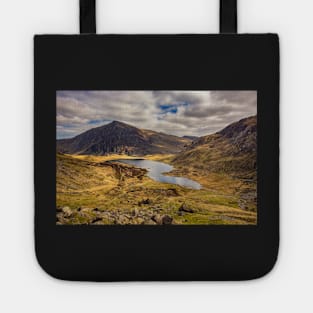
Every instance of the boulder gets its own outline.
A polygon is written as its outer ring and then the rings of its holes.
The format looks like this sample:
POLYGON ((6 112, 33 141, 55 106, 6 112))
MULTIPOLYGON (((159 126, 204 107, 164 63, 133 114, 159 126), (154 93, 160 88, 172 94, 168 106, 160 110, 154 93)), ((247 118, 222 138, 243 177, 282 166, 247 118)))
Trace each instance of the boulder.
POLYGON ((160 218, 162 218, 160 214, 156 214, 154 215, 153 215, 151 219, 157 224, 160 224, 158 225, 162 224, 162 219, 160 218))
POLYGON ((98 222, 102 221, 102 218, 96 218, 92 220, 91 223, 92 224, 98 223, 98 222))
POLYGON ((195 211, 194 209, 184 203, 179 207, 178 211, 181 212, 194 213, 195 211))
POLYGON ((63 206, 62 211, 64 215, 64 217, 70 217, 73 213, 71 209, 69 208, 71 207, 64 207, 63 206))
POLYGON ((144 221, 144 225, 156 225, 156 222, 151 219, 147 219, 144 221))
POLYGON ((172 224, 173 220, 173 218, 172 217, 168 215, 163 215, 157 214, 152 217, 152 221, 156 222, 159 225, 168 225, 172 224))
POLYGON ((179 194, 177 190, 175 189, 177 188, 170 188, 166 191, 166 195, 169 196, 179 196, 179 194))
POLYGON ((162 224, 165 225, 171 225, 173 223, 173 219, 172 217, 168 215, 164 215, 163 217, 162 215, 162 224))

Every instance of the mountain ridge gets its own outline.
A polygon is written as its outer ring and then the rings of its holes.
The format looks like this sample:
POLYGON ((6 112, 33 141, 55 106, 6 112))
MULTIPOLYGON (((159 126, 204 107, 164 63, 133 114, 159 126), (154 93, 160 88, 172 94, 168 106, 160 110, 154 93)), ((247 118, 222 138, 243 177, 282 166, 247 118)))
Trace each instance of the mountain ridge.
POLYGON ((87 131, 72 138, 57 140, 57 151, 62 153, 75 154, 80 154, 103 155, 113 153, 123 153, 131 155, 136 154, 136 155, 176 153, 180 152, 186 145, 190 143, 189 139, 150 130, 135 128, 137 127, 118 121, 112 121, 111 123, 88 130, 87 131))
POLYGON ((257 154, 257 116, 251 116, 242 119, 227 126, 221 130, 211 135, 203 136, 196 140, 186 147, 184 151, 174 157, 173 164, 179 167, 193 167, 206 172, 219 172, 230 173, 239 176, 243 176, 247 178, 256 178, 257 163, 256 164, 257 154))
POLYGON ((136 128, 137 127, 118 121, 112 121, 111 123, 91 129, 70 139, 57 140, 57 151, 62 153, 73 154, 102 155, 115 153, 119 154, 136 155, 161 154, 175 154, 172 160, 173 164, 178 167, 191 168, 196 168, 208 172, 221 172, 230 173, 247 177, 256 177, 257 127, 257 116, 250 116, 230 124, 225 127, 216 133, 200 137, 194 138, 179 137, 149 130, 136 128))

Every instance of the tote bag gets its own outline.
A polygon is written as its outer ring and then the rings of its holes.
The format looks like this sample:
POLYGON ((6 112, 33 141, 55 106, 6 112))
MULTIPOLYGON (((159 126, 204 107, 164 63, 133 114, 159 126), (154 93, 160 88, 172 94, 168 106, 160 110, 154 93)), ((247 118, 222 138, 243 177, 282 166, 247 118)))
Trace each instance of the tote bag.
POLYGON ((96 35, 95 0, 80 1, 80 35, 36 35, 34 40, 35 118, 35 244, 38 261, 44 270, 55 278, 70 280, 109 281, 145 280, 243 280, 261 277, 270 271, 277 259, 279 234, 279 194, 278 183, 279 161, 279 42, 276 34, 237 34, 236 0, 220 0, 220 34, 138 35, 96 35))

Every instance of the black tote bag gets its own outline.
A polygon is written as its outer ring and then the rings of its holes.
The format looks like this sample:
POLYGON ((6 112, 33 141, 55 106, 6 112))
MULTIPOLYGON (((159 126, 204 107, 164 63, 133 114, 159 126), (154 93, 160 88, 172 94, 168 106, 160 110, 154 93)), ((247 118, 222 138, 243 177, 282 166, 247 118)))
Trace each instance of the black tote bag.
POLYGON ((244 280, 261 277, 271 270, 277 258, 279 238, 279 49, 278 35, 273 34, 237 34, 236 0, 220 0, 220 34, 142 35, 96 35, 95 1, 81 0, 80 5, 80 35, 37 35, 34 40, 35 118, 35 245, 37 258, 43 269, 53 277, 70 280, 109 281, 148 280, 244 280))

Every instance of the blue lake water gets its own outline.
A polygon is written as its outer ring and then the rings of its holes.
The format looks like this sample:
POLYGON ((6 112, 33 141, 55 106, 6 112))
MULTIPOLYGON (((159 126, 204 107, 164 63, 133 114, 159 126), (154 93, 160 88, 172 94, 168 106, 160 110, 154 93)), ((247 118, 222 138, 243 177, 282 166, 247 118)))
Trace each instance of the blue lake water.
POLYGON ((181 177, 177 177, 162 175, 165 173, 167 173, 173 170, 173 166, 167 164, 162 162, 148 160, 140 159, 120 159, 116 161, 127 164, 137 167, 146 169, 148 171, 147 175, 151 178, 159 182, 165 183, 176 184, 185 187, 200 190, 202 185, 194 181, 187 178, 181 177))

